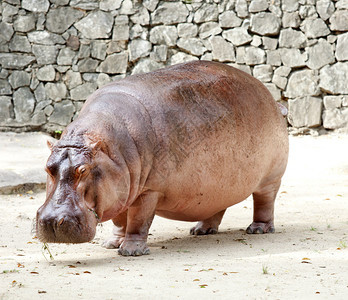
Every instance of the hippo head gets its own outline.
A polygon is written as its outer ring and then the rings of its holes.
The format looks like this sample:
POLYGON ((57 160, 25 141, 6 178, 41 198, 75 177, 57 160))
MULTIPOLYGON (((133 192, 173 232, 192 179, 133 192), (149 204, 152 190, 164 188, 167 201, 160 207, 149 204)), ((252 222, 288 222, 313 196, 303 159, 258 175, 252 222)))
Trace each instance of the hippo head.
POLYGON ((36 233, 41 242, 58 243, 81 243, 90 241, 95 237, 97 223, 109 219, 113 216, 124 211, 129 191, 129 175, 103 151, 101 142, 69 141, 62 139, 54 145, 48 143, 51 152, 45 168, 47 173, 46 202, 38 209, 36 219, 36 233))

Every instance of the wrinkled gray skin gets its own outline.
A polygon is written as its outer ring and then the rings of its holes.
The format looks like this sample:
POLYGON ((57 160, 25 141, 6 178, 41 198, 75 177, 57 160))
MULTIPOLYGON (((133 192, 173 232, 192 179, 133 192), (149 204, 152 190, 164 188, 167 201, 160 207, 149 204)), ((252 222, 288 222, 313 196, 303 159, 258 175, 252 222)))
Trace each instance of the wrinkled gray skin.
POLYGON ((193 235, 217 233, 219 225, 226 209, 253 194, 254 204, 254 215, 252 224, 247 228, 247 233, 261 233, 274 232, 273 217, 274 203, 288 159, 288 139, 286 123, 278 106, 266 88, 257 80, 243 72, 223 64, 199 61, 174 66, 147 74, 132 76, 99 89, 88 98, 77 119, 68 126, 57 143, 50 146, 52 153, 47 162, 47 200, 37 211, 37 234, 42 242, 77 243, 90 241, 94 237, 97 223, 112 220, 115 226, 111 238, 104 243, 105 248, 118 248, 121 255, 140 255, 150 253, 146 243, 149 228, 155 214, 175 220, 200 221, 190 230, 193 235))

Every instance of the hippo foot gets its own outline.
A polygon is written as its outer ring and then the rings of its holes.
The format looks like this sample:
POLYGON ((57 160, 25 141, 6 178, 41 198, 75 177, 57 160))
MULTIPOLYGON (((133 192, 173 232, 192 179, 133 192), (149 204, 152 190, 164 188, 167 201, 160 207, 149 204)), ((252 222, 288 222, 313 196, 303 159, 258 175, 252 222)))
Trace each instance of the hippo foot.
POLYGON ((217 234, 218 232, 218 228, 214 227, 206 226, 200 222, 195 226, 190 229, 190 234, 193 235, 200 235, 217 234))
POLYGON ((136 256, 147 255, 151 252, 150 251, 145 242, 141 241, 124 241, 120 247, 119 248, 118 253, 123 256, 136 256))
POLYGON ((275 228, 273 222, 274 221, 271 221, 266 223, 262 222, 254 222, 247 227, 246 231, 249 234, 260 234, 269 233, 273 233, 275 232, 275 228))
POLYGON ((115 249, 119 248, 122 243, 123 243, 124 239, 124 237, 119 237, 115 238, 114 236, 106 240, 102 243, 102 247, 103 247, 107 249, 115 249))

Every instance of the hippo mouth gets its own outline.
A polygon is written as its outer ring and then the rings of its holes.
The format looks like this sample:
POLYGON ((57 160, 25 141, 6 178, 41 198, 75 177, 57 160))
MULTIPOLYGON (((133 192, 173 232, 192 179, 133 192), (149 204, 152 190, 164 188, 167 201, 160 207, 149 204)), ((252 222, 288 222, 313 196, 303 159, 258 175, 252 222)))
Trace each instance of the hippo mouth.
POLYGON ((36 235, 41 242, 48 243, 83 243, 91 241, 94 237, 96 233, 97 218, 93 212, 88 211, 87 215, 77 216, 51 217, 47 217, 43 218, 37 215, 36 224, 36 235))

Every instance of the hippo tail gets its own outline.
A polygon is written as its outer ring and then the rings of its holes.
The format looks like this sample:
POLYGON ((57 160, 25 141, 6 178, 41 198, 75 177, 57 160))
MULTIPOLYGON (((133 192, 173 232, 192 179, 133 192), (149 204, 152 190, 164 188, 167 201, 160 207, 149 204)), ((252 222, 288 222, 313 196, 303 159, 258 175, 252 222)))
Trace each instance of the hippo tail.
POLYGON ((278 107, 283 116, 287 116, 288 112, 288 109, 283 105, 277 102, 278 107))

